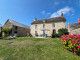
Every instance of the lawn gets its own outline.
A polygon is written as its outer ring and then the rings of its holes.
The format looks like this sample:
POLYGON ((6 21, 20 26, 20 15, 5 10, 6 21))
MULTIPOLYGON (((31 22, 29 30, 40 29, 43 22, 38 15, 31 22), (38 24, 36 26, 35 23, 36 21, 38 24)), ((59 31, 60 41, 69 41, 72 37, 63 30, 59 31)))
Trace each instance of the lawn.
POLYGON ((62 44, 61 43, 59 39, 57 38, 54 39, 50 38, 44 38, 46 39, 42 38, 44 39, 40 38, 30 38, 24 37, 20 37, 12 40, 0 40, 0 60, 80 60, 80 56, 75 55, 72 53, 66 50, 62 44))

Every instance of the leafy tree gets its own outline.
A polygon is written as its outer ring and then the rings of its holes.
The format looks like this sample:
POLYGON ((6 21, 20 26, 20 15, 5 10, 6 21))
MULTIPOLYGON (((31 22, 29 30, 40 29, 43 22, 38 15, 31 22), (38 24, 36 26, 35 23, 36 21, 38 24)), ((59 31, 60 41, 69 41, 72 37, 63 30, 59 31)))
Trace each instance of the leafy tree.
POLYGON ((59 36, 63 35, 64 34, 69 34, 68 29, 64 28, 60 29, 58 31, 59 36))

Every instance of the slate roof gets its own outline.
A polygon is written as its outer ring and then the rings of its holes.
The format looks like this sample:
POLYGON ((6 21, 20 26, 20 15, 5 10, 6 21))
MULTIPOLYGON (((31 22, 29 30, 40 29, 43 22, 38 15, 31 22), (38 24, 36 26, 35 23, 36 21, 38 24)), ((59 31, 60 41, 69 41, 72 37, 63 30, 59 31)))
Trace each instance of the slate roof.
POLYGON ((40 24, 44 23, 45 20, 45 23, 58 22, 65 22, 66 20, 64 17, 60 16, 61 17, 56 17, 48 19, 38 20, 32 22, 31 24, 40 24))
POLYGON ((30 27, 20 23, 13 20, 8 19, 7 22, 9 21, 12 25, 21 27, 26 28, 30 28, 30 27))

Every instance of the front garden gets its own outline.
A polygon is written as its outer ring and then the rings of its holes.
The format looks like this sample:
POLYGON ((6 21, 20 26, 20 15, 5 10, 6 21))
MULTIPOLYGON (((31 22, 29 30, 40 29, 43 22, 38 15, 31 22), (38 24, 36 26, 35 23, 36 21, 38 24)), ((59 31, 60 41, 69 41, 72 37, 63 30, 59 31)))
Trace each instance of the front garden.
POLYGON ((78 34, 68 34, 70 35, 65 35, 61 36, 62 43, 63 43, 67 50, 71 51, 72 52, 77 55, 80 55, 80 35, 78 34))
POLYGON ((31 38, 25 37, 18 37, 18 38, 11 40, 7 40, 1 39, 0 42, 0 60, 80 60, 80 56, 78 56, 74 54, 66 49, 65 48, 60 39, 56 38, 35 38, 29 37, 31 38))

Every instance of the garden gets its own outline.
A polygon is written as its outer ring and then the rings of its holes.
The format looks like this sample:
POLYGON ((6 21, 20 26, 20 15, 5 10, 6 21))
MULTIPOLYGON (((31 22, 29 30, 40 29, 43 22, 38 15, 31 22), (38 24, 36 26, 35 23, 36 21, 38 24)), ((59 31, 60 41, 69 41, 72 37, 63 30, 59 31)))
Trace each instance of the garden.
POLYGON ((0 60, 80 60, 80 56, 78 56, 74 54, 66 49, 65 48, 60 39, 58 38, 40 38, 26 37, 18 37, 15 39, 10 40, 0 39, 0 60))
POLYGON ((0 60, 80 60, 80 35, 76 35, 72 34, 74 35, 68 34, 68 33, 67 29, 60 29, 58 34, 54 33, 56 34, 52 34, 53 38, 48 38, 50 37, 45 38, 41 38, 27 37, 17 37, 13 39, 6 39, 7 36, 8 38, 8 32, 9 30, 7 29, 2 30, 6 33, 6 38, 5 35, 3 39, 2 37, 0 40, 0 60))
POLYGON ((62 35, 61 38, 62 43, 63 43, 67 50, 71 51, 72 52, 77 55, 80 55, 80 34, 70 34, 68 35, 62 35))

